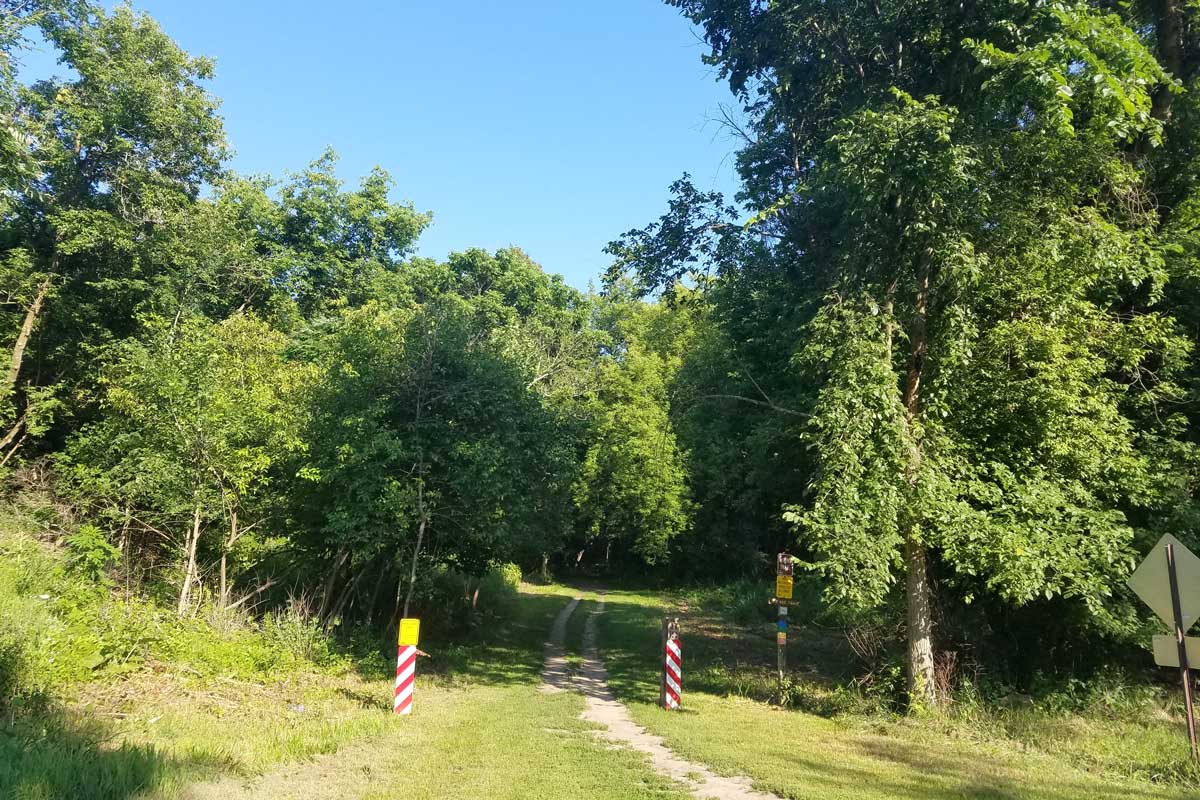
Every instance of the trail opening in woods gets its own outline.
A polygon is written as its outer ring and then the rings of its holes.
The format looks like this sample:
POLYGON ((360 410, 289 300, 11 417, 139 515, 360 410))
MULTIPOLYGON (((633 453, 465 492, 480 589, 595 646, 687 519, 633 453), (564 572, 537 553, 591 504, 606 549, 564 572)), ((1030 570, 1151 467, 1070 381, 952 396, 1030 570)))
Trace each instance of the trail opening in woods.
POLYGON ((449 4, 346 0, 333 13, 306 3, 145 0, 0 0, 0 800, 472 797, 535 799, 928 800, 1183 798, 1200 793, 1196 676, 1200 663, 1200 112, 1200 1, 699 0, 449 4))

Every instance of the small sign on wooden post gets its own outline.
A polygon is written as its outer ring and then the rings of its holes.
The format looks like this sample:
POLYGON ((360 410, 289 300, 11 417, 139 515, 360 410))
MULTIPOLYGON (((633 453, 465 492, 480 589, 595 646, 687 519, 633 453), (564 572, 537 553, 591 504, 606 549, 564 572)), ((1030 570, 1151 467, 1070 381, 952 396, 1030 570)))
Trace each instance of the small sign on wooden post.
POLYGON ((777 682, 781 694, 786 668, 786 654, 788 623, 788 605, 792 601, 794 584, 792 555, 785 553, 778 553, 777 564, 777 572, 775 594, 773 601, 778 608, 777 625, 777 682))
POLYGON ((1200 616, 1200 559, 1173 536, 1166 533, 1129 579, 1128 585, 1163 621, 1173 628, 1173 637, 1154 636, 1154 655, 1157 665, 1180 668, 1183 685, 1187 730, 1193 761, 1200 764, 1200 753, 1194 709, 1191 664, 1200 664, 1200 639, 1185 635, 1200 616))
POLYGON ((660 707, 669 710, 678 710, 681 706, 682 687, 681 666, 681 650, 678 619, 664 619, 662 625, 662 647, 663 666, 660 682, 660 707))
POLYGON ((398 636, 398 653, 393 712, 398 715, 407 715, 412 713, 415 678, 416 659, 419 652, 417 648, 419 636, 420 620, 413 618, 405 618, 400 621, 398 636))

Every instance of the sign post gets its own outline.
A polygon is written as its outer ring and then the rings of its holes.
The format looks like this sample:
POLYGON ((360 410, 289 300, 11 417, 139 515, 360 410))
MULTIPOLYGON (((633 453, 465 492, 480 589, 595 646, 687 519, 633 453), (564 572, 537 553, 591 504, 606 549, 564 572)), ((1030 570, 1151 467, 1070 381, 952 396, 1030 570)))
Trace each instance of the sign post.
POLYGON ((1200 616, 1200 560, 1184 545, 1168 533, 1159 542, 1130 578, 1127 584, 1157 615, 1173 629, 1173 637, 1154 637, 1154 658, 1158 665, 1179 668, 1182 679, 1188 737, 1193 761, 1200 764, 1200 750, 1195 719, 1191 667, 1195 654, 1200 651, 1200 639, 1185 635, 1200 616))
POLYGON ((398 656, 393 710, 396 715, 407 715, 412 713, 418 640, 420 623, 419 619, 405 618, 400 621, 398 637, 398 656))
POLYGON ((667 710, 678 710, 681 706, 682 685, 681 668, 681 649, 679 635, 678 619, 664 619, 662 628, 663 638, 663 667, 660 683, 660 706, 667 710))
POLYGON ((1198 745, 1192 693, 1193 689, 1188 654, 1186 631, 1184 627, 1174 543, 1168 543, 1165 547, 1165 551, 1172 603, 1174 631, 1184 693, 1187 730, 1193 761, 1200 762, 1200 749, 1198 745))
POLYGON ((781 695, 786 667, 786 653, 788 622, 788 607, 793 597, 794 580, 793 575, 793 564, 791 555, 787 553, 779 553, 777 563, 777 572, 774 602, 778 607, 777 626, 777 683, 781 695))

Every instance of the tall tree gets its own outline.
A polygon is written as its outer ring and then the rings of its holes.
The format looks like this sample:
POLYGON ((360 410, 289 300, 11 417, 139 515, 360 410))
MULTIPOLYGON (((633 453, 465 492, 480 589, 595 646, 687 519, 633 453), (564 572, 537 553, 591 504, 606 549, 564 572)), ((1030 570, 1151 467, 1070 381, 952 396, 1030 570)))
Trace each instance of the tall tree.
POLYGON ((179 565, 177 609, 180 616, 192 612, 202 580, 204 552, 215 553, 218 566, 216 601, 222 606, 230 605, 232 589, 227 565, 234 548, 262 519, 270 505, 265 497, 274 466, 302 447, 295 410, 297 394, 307 372, 303 365, 286 363, 282 357, 284 338, 259 321, 238 316, 216 324, 192 316, 182 320, 148 319, 145 341, 130 340, 122 344, 104 376, 106 417, 76 434, 61 462, 86 503, 119 522, 138 524, 168 537, 179 565), (209 534, 216 527, 216 542, 209 534))
POLYGON ((149 18, 123 6, 110 12, 78 2, 63 12, 37 14, 43 38, 60 54, 60 63, 72 73, 71 79, 49 79, 18 88, 13 116, 23 149, 17 160, 27 177, 18 183, 0 224, 0 279, 3 283, 5 334, 9 354, 0 393, 4 406, 0 448, 9 452, 46 412, 46 401, 63 381, 83 384, 101 345, 134 332, 136 311, 169 260, 161 230, 194 202, 202 184, 216 177, 226 148, 216 102, 199 83, 212 76, 212 61, 188 56, 149 18))
POLYGON ((627 237, 616 251, 653 286, 695 270, 698 253, 726 274, 776 267, 799 307, 811 309, 794 366, 816 387, 805 432, 815 459, 808 494, 786 510, 835 597, 875 606, 902 578, 907 605, 909 697, 914 707, 938 703, 931 571, 944 564, 944 581, 966 596, 987 591, 1018 605, 1040 595, 1075 598, 1103 617, 1110 586, 1127 566, 1133 534, 1129 514, 1166 502, 1149 443, 1176 430, 1167 408, 1179 395, 1171 381, 1187 351, 1170 316, 1155 308, 1168 278, 1154 244, 1158 222, 1145 191, 1145 163, 1130 156, 1163 140, 1163 99, 1177 88, 1135 26, 1095 4, 881 2, 837 7, 814 0, 762 3, 739 0, 670 0, 703 29, 712 50, 708 57, 745 102, 747 144, 739 155, 744 200, 755 214, 743 229, 715 202, 689 202, 682 191, 662 223, 627 237), (767 252, 750 250, 745 233, 756 234, 767 252), (1165 412, 1147 419, 1145 405, 1165 412))

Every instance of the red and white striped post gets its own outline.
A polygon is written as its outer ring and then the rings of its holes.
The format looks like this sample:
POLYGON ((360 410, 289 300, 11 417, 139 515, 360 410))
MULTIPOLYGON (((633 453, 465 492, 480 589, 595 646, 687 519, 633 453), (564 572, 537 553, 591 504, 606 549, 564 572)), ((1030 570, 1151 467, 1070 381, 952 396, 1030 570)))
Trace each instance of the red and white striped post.
POLYGON ((402 619, 400 628, 393 711, 398 715, 407 715, 412 713, 419 629, 419 619, 402 619))
POLYGON ((417 654, 415 646, 400 646, 398 652, 394 701, 394 713, 401 715, 406 715, 412 712, 414 682, 415 682, 415 670, 417 654))
POLYGON ((660 699, 662 707, 668 710, 678 710, 681 705, 682 684, 681 671, 681 649, 678 630, 678 620, 664 620, 663 631, 664 646, 663 650, 664 662, 661 684, 660 699))

